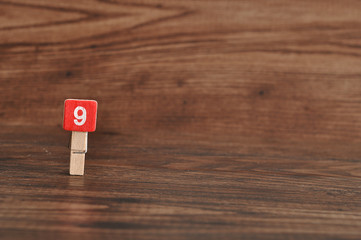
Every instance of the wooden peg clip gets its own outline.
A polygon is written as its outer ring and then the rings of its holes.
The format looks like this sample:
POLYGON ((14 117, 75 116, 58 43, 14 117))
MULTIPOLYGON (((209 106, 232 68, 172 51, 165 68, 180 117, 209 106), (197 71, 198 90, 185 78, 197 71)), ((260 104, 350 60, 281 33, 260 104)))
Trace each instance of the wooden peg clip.
POLYGON ((88 132, 82 132, 72 131, 71 141, 70 162, 70 169, 69 171, 70 175, 84 175, 85 157, 87 150, 88 132))
POLYGON ((97 105, 97 101, 92 100, 66 99, 64 105, 64 116, 63 127, 65 130, 72 131, 71 141, 70 148, 70 167, 69 171, 70 175, 84 175, 85 159, 85 155, 87 151, 88 133, 95 131, 96 125, 97 105))

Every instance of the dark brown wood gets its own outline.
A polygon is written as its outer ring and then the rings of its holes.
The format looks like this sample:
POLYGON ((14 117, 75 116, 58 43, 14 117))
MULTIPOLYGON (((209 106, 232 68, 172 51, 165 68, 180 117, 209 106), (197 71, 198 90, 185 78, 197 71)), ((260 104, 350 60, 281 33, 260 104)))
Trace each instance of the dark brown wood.
POLYGON ((361 233, 361 34, 361 1, 269 1, 191 0, 73 1, 0 1, 0 239, 268 239, 360 239, 361 233), (69 176, 69 133, 61 129, 63 102, 66 98, 96 99, 99 103, 97 131, 89 134, 89 145, 86 161, 85 177, 69 176))

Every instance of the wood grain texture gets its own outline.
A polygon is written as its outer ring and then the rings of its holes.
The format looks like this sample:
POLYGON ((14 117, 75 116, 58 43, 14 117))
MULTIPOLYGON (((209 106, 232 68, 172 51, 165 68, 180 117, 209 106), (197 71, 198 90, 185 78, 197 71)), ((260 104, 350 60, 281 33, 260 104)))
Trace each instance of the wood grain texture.
POLYGON ((0 0, 0 239, 7 239, 108 239, 360 239, 361 233, 361 120, 361 32, 361 1, 297 1, 173 0, 106 0, 90 1, 0 0), (61 129, 63 104, 66 98, 96 99, 99 103, 97 131, 90 134, 85 177, 68 176, 69 150, 67 146, 70 134, 61 129))

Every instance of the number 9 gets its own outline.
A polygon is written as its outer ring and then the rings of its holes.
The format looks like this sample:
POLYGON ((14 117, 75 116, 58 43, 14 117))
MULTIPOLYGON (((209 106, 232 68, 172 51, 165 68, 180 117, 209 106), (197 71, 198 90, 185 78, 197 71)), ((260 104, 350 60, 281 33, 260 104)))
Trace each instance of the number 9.
POLYGON ((75 108, 74 113, 74 117, 77 119, 74 119, 74 123, 78 126, 82 126, 85 123, 86 119, 86 109, 83 107, 79 106, 75 108), (78 111, 80 110, 82 111, 82 115, 80 116, 78 115, 78 111), (78 121, 79 119, 80 121, 80 122, 78 121))

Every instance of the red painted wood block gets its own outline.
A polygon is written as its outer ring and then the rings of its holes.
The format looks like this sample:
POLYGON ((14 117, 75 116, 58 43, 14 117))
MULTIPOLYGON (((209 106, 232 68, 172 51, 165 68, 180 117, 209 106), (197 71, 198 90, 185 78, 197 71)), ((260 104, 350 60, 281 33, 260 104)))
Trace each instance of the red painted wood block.
POLYGON ((91 132, 95 131, 96 127, 97 109, 97 101, 93 100, 66 99, 64 103, 64 110, 63 129, 70 131, 91 132))

